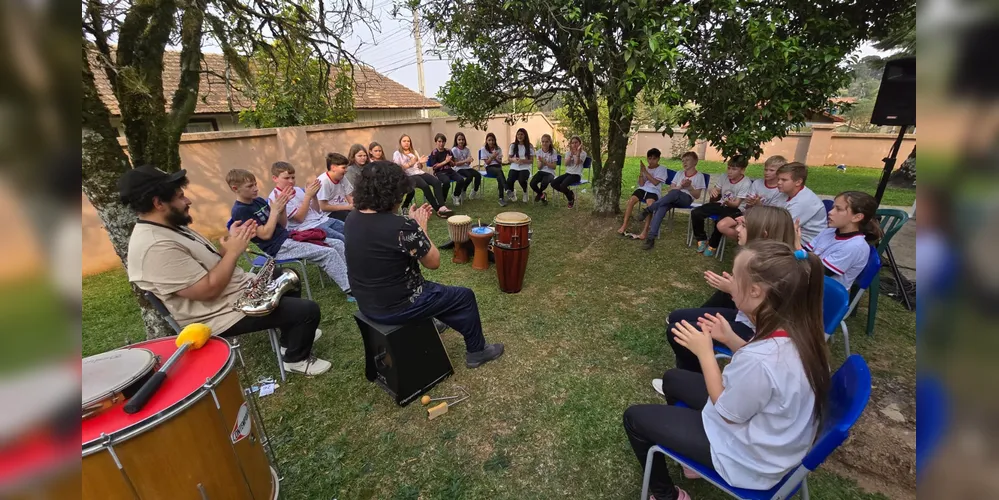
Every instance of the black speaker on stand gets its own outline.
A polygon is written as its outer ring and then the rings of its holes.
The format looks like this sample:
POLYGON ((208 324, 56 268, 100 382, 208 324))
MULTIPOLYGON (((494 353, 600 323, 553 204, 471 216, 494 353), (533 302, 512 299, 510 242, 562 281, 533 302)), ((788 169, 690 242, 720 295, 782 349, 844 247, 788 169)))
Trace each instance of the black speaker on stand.
POLYGON ((384 390, 401 406, 407 405, 453 373, 453 367, 447 355, 438 330, 432 317, 402 325, 385 325, 375 322, 356 310, 355 320, 361 332, 365 349, 365 375, 368 380, 374 382, 384 390))
MULTIPOLYGON (((879 206, 886 188, 905 134, 910 126, 916 126, 916 57, 907 57, 887 61, 877 99, 872 113, 871 124, 878 125, 898 126, 900 129, 896 139, 891 148, 888 156, 883 159, 884 167, 875 196, 879 206)), ((912 310, 912 305, 907 294, 901 289, 902 277, 889 244, 884 251, 895 278, 907 309, 912 310)))

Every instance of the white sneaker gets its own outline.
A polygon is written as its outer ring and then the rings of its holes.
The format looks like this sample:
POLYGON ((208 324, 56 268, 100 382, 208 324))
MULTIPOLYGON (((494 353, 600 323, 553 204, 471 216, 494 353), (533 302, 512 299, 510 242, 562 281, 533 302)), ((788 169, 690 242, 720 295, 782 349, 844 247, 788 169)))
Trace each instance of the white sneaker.
POLYGON ((663 383, 663 379, 657 378, 652 380, 652 385, 656 392, 659 394, 664 396, 664 392, 662 387, 663 383))
MULTIPOLYGON (((315 332, 314 341, 314 343, 319 340, 322 336, 323 333, 322 330, 317 328, 315 332)), ((286 353, 287 349, 286 347, 280 347, 280 353, 282 356, 286 353)))
POLYGON ((292 363, 284 362, 284 366, 286 371, 304 374, 304 375, 311 376, 319 375, 329 370, 332 366, 330 362, 325 360, 320 359, 312 355, 303 361, 292 363))
POLYGON ((507 199, 510 201, 517 201, 517 198, 514 191, 513 190, 509 190, 508 192, 507 190, 507 199))
POLYGON ((453 194, 452 198, 453 204, 456 206, 460 206, 460 199, 458 196, 454 196, 453 194))
POLYGON ((529 201, 529 196, 527 192, 526 191, 524 192, 523 201, 524 203, 528 203, 529 201))
POLYGON ((480 197, 478 191, 473 191, 470 193, 468 193, 468 199, 477 199, 480 197))

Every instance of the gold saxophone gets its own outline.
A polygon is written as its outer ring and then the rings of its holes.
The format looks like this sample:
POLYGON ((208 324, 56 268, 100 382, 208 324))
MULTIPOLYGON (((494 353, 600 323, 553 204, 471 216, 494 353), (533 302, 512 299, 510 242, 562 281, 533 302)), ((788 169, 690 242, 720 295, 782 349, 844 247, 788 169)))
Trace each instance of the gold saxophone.
POLYGON ((257 273, 249 282, 241 295, 234 304, 232 308, 249 316, 264 316, 270 314, 277 306, 282 296, 289 291, 299 289, 301 281, 297 273, 293 270, 284 267, 276 276, 274 275, 275 259, 269 257, 266 262, 257 273))

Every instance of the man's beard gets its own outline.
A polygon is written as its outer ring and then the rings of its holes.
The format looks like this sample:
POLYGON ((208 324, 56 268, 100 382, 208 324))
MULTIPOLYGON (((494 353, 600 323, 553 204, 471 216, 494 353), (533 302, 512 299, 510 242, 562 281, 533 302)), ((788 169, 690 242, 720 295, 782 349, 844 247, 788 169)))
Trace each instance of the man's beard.
POLYGON ((169 224, 177 227, 190 225, 193 221, 192 217, 188 214, 186 210, 180 210, 171 208, 171 211, 167 214, 166 219, 169 224))

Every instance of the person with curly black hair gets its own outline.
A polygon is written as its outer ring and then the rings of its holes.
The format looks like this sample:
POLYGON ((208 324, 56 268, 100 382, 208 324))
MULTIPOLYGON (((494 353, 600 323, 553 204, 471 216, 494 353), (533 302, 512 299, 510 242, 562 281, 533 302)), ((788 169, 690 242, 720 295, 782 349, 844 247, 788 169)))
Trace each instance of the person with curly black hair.
POLYGON ((502 355, 505 347, 501 343, 487 344, 484 337, 476 299, 473 290, 464 287, 448 286, 425 280, 421 272, 421 264, 429 269, 438 269, 441 261, 439 251, 427 234, 427 224, 434 210, 429 204, 410 207, 407 216, 397 215, 405 195, 413 189, 400 165, 386 161, 375 161, 365 166, 354 192, 355 210, 347 218, 345 229, 347 237, 345 253, 349 280, 360 311, 375 322, 391 325, 399 325, 426 318, 436 318, 464 336, 466 347, 466 367, 475 368, 502 355))

